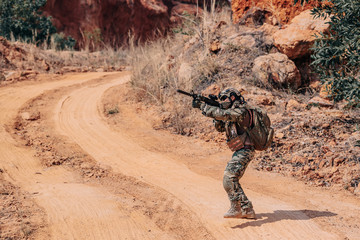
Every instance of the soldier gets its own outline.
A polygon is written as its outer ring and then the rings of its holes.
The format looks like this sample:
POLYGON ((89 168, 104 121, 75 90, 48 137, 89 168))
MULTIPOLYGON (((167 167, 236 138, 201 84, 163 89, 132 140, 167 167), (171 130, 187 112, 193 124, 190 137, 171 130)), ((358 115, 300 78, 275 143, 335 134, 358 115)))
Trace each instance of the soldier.
POLYGON ((234 151, 232 158, 227 164, 223 178, 223 186, 228 195, 231 205, 230 209, 225 213, 224 218, 245 218, 254 219, 256 218, 252 203, 249 200, 245 194, 239 182, 239 180, 243 175, 247 166, 254 156, 254 145, 251 140, 246 131, 246 128, 251 128, 252 122, 252 112, 246 108, 246 103, 240 92, 233 88, 228 88, 219 93, 220 107, 212 106, 202 102, 195 97, 192 103, 193 108, 199 108, 205 116, 213 118, 213 120, 216 130, 220 132, 226 132, 227 142, 230 149, 234 151))

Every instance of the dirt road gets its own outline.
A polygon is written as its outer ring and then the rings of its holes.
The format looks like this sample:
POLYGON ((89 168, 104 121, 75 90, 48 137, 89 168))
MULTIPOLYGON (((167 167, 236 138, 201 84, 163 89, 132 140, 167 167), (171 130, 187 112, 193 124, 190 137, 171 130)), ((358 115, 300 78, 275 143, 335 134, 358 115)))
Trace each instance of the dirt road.
POLYGON ((57 79, 13 85, 0 89, 0 139, 0 168, 4 170, 7 180, 18 186, 24 191, 32 193, 34 201, 44 210, 47 220, 45 229, 36 233, 34 239, 256 239, 360 239, 360 199, 345 193, 310 187, 290 179, 273 174, 257 172, 250 167, 242 180, 246 193, 253 202, 258 216, 257 220, 223 219, 222 214, 227 211, 229 204, 222 186, 221 174, 230 155, 228 151, 216 152, 211 147, 199 141, 154 130, 146 119, 142 118, 128 106, 120 106, 120 121, 115 125, 109 124, 102 111, 102 98, 107 90, 125 83, 130 78, 128 73, 89 73, 70 75, 57 79), (80 157, 75 160, 70 156, 63 164, 48 166, 38 156, 42 148, 28 147, 18 141, 5 126, 11 126, 19 114, 23 114, 24 105, 32 112, 36 106, 40 106, 40 120, 30 124, 37 127, 37 131, 25 130, 29 136, 46 132, 37 146, 50 145, 51 150, 57 149, 58 144, 45 139, 50 136, 61 139, 62 147, 77 156, 86 155, 87 162, 80 157), (97 176, 88 169, 96 169, 103 173, 97 176))

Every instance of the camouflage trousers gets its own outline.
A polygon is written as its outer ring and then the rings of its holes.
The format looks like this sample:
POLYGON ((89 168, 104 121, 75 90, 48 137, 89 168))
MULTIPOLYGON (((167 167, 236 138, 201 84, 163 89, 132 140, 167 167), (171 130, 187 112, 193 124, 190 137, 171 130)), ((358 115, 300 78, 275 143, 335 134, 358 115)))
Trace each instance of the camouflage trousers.
POLYGON ((223 183, 224 188, 228 195, 229 199, 232 204, 240 205, 242 210, 250 209, 253 207, 251 201, 249 201, 242 188, 239 182, 239 180, 243 175, 248 165, 252 159, 254 155, 254 150, 250 149, 241 149, 233 153, 232 159, 228 163, 224 172, 223 183))

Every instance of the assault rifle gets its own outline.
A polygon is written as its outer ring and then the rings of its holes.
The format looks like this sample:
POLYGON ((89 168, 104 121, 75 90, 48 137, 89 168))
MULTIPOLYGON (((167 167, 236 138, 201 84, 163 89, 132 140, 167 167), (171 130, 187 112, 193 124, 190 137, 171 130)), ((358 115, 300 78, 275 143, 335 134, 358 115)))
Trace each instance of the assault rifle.
POLYGON ((206 103, 206 104, 218 107, 220 107, 220 103, 216 101, 217 99, 218 98, 214 95, 209 95, 209 98, 201 95, 199 94, 195 94, 192 90, 191 93, 178 89, 177 92, 194 98, 206 103))

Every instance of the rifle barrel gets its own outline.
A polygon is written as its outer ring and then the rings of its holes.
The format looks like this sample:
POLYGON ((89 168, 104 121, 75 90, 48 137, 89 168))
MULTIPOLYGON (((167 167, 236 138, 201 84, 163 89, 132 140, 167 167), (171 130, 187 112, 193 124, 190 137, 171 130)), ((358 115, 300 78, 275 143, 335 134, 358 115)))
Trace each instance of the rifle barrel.
POLYGON ((177 89, 177 92, 185 95, 193 97, 193 94, 187 92, 179 89, 177 89))

